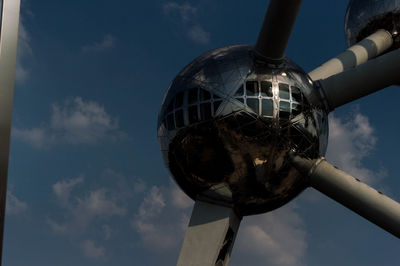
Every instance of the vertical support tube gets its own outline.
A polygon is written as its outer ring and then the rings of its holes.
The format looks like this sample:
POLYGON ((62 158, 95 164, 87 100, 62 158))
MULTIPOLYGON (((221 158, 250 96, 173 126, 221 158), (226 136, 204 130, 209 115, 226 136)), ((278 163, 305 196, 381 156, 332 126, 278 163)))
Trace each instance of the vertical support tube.
POLYGON ((283 59, 288 41, 296 20, 297 15, 301 5, 302 0, 271 0, 261 28, 255 48, 256 53, 268 60, 279 63, 283 59))
POLYGON ((291 159, 294 166, 303 173, 308 175, 309 180, 312 187, 353 211, 373 223, 400 239, 400 204, 344 172, 335 167, 322 158, 317 160, 311 160, 297 156, 292 156, 291 159))
POLYGON ((14 87, 15 76, 18 32, 20 8, 20 0, 3 0, 2 9, 2 15, 0 39, 0 265, 1 261, 3 243, 4 225, 5 211, 7 188, 7 180, 9 156, 10 136, 14 87))
POLYGON ((184 240, 178 261, 177 266, 227 266, 233 246, 241 219, 234 212, 232 208, 222 206, 196 200, 188 228, 184 240))
POLYGON ((382 29, 377 31, 363 40, 357 44, 349 48, 345 51, 334 58, 328 61, 312 71, 309 74, 312 80, 324 79, 359 65, 381 54, 387 50, 391 47, 393 43, 393 39, 391 34, 385 30, 382 29))

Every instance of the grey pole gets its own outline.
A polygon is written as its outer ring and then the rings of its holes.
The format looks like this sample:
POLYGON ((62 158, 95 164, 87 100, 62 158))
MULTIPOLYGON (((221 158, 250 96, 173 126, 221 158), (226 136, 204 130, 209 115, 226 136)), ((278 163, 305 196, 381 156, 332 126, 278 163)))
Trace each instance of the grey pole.
MULTIPOLYGON (((330 110, 332 110, 338 107, 355 100, 392 85, 399 84, 400 82, 400 76, 398 72, 400 68, 400 48, 391 52, 387 53, 349 70, 316 82, 320 87, 330 110)), ((321 102, 314 102, 318 106, 321 102)))
POLYGON ((11 125, 14 85, 16 66, 17 43, 20 9, 20 0, 3 0, 0 42, 0 263, 1 265, 2 248, 3 244, 4 223, 7 187, 7 179, 9 156, 10 135, 11 125))
POLYGON ((381 54, 387 50, 392 46, 393 42, 392 35, 387 31, 382 29, 377 31, 363 40, 357 44, 349 48, 345 51, 334 58, 328 61, 312 71, 309 74, 312 80, 326 79, 330 76, 334 75, 352 68, 361 64, 381 54))
POLYGON ((271 0, 261 29, 254 50, 261 56, 273 62, 279 63, 284 57, 286 47, 298 13, 302 0, 271 0))
POLYGON ((358 180, 335 167, 322 158, 315 160, 306 159, 292 154, 291 159, 294 166, 301 172, 308 176, 310 185, 324 194, 370 221, 400 239, 400 204, 358 180))
POLYGON ((209 203, 202 201, 196 201, 194 207, 188 228, 184 240, 178 261, 177 266, 227 266, 237 233, 240 224, 241 218, 236 215, 232 208, 224 206, 209 203))

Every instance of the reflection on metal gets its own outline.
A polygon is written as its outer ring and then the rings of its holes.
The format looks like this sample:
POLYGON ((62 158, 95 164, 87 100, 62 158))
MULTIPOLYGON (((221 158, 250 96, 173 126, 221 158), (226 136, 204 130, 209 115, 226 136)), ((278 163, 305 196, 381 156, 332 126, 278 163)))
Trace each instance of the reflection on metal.
POLYGON ((400 28, 400 0, 350 0, 347 10, 345 20, 345 32, 347 40, 347 44, 350 46, 355 44, 373 33, 379 29, 384 29, 395 35, 393 50, 400 47, 400 38, 399 34, 400 28))
POLYGON ((215 202, 232 204, 239 214, 246 215, 261 213, 277 208, 290 200, 308 186, 297 170, 287 163, 287 153, 292 147, 311 158, 316 158, 324 154, 327 146, 328 126, 325 110, 309 104, 308 98, 315 90, 307 75, 289 59, 285 58, 280 68, 272 68, 255 56, 251 46, 242 45, 225 47, 211 51, 197 58, 180 72, 170 86, 164 98, 159 116, 158 127, 158 137, 166 163, 178 184, 192 198, 205 197, 215 202))
POLYGON ((290 153, 290 157, 292 162, 299 171, 308 176, 311 186, 336 201, 362 216, 383 229, 400 238, 400 204, 342 171, 330 164, 322 158, 312 160, 295 155, 295 153, 290 153))
POLYGON ((13 97, 16 63, 17 42, 19 18, 20 4, 20 0, 3 0, 2 11, 1 36, 0 41, 0 141, 0 223, 0 262, 1 264, 2 243, 4 226, 5 206, 7 187, 7 178, 9 154, 10 134, 13 97))
POLYGON ((393 39, 391 34, 387 30, 380 29, 360 42, 346 50, 346 51, 340 54, 309 73, 310 78, 315 81, 315 80, 324 79, 328 77, 352 68, 366 62, 370 59, 375 57, 389 49, 393 43, 393 39))

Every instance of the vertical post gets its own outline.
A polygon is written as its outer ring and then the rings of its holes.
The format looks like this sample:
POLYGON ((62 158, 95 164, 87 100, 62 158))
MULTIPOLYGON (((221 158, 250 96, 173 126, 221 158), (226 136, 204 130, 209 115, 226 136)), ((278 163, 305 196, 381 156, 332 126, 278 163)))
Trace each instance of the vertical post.
POLYGON ((6 199, 7 189, 7 180, 9 156, 10 136, 12 115, 12 111, 16 65, 17 44, 20 8, 20 0, 3 0, 2 9, 1 29, 0 38, 0 265, 2 260, 2 255, 6 199))
POLYGON ((260 30, 257 42, 255 46, 255 51, 261 56, 273 62, 279 62, 284 58, 286 47, 296 20, 296 18, 300 8, 302 0, 271 0, 266 14, 264 20, 261 30, 260 30))
POLYGON ((221 206, 200 201, 196 201, 185 237, 178 261, 177 266, 226 266, 228 263, 240 222, 241 219, 235 214, 232 208, 221 206))

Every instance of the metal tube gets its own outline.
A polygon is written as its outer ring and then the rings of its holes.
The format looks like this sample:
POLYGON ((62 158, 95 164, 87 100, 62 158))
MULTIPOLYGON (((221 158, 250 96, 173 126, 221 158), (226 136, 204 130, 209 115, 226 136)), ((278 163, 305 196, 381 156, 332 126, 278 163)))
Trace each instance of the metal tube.
POLYGON ((328 61, 312 71, 309 74, 312 80, 316 80, 325 79, 331 76, 347 70, 359 65, 381 54, 391 47, 393 43, 393 39, 391 34, 387 31, 382 29, 377 31, 363 40, 357 44, 349 48, 345 51, 334 58, 328 61))
MULTIPOLYGON (((355 100, 392 85, 399 84, 400 82, 400 75, 397 73, 400 68, 400 49, 396 50, 378 57, 347 71, 338 74, 325 79, 319 80, 318 82, 322 90, 322 93, 326 99, 329 109, 332 110, 338 107, 355 100)), ((320 104, 316 102, 315 104, 320 104)))
POLYGON ((236 215, 232 208, 197 200, 195 203, 192 214, 179 257, 177 266, 227 266, 233 246, 237 233, 240 224, 241 218, 236 215))
POLYGON ((268 60, 278 63, 284 58, 285 50, 301 4, 302 0, 271 0, 261 28, 255 48, 256 53, 268 60))
POLYGON ((7 187, 7 179, 9 155, 10 134, 12 115, 12 109, 14 89, 14 85, 16 66, 16 58, 19 20, 20 8, 20 0, 3 0, 0 42, 0 263, 1 265, 2 244, 3 240, 4 222, 7 187))
POLYGON ((400 239, 400 204, 344 172, 335 167, 322 158, 317 160, 312 160, 300 157, 292 154, 291 159, 294 166, 300 171, 308 176, 311 186, 324 194, 370 221, 400 239))

